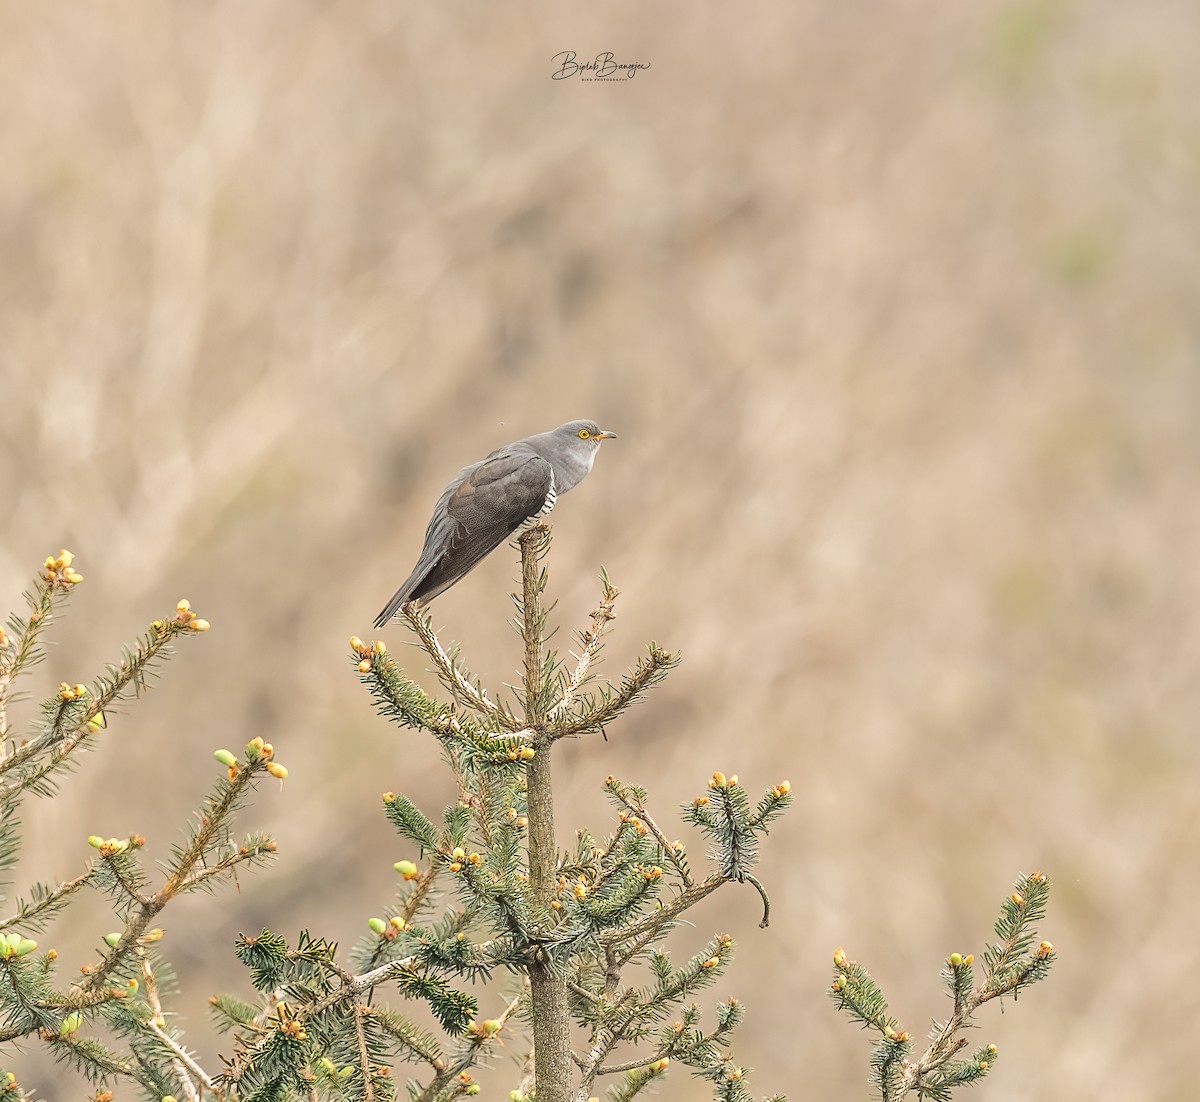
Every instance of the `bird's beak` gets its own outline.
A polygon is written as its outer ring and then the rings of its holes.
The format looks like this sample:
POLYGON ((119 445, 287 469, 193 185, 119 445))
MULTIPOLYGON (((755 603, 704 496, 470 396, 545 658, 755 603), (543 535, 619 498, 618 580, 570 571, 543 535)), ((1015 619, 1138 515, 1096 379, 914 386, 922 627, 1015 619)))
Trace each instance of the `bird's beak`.
POLYGON ((593 438, 598 440, 613 439, 617 438, 617 434, 609 431, 601 431, 593 434, 593 438))

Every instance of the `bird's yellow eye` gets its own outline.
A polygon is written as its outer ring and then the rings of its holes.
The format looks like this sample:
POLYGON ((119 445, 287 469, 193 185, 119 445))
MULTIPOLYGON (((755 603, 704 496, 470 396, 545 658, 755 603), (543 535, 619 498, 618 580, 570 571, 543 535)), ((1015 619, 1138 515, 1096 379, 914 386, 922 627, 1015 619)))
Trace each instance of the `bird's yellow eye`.
POLYGON ((585 440, 589 438, 592 434, 586 429, 580 429, 577 434, 581 440, 585 440))

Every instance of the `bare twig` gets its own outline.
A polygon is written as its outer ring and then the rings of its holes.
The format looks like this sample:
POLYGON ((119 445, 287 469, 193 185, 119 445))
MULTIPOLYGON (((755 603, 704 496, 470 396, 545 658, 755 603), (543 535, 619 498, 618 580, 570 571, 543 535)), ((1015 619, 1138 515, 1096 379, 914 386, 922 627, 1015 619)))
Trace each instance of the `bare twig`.
POLYGON ((367 1009, 355 1001, 352 1010, 359 1062, 363 1078, 363 1094, 364 1102, 374 1102, 375 1095, 373 1078, 362 1018, 367 1009))
POLYGON ((143 947, 139 945, 136 951, 141 961, 145 996, 152 1015, 144 1024, 159 1042, 171 1051, 176 1070, 190 1102, 200 1102, 201 1096, 188 1074, 194 1077, 210 1093, 213 1089, 213 1080, 187 1051, 170 1037, 159 1023, 164 1015, 152 967, 143 947))
POLYGON ((764 887, 759 880, 749 873, 744 873, 743 878, 746 882, 750 883, 757 891, 763 903, 764 908, 763 917, 759 924, 760 928, 767 928, 770 924, 770 900, 764 887))

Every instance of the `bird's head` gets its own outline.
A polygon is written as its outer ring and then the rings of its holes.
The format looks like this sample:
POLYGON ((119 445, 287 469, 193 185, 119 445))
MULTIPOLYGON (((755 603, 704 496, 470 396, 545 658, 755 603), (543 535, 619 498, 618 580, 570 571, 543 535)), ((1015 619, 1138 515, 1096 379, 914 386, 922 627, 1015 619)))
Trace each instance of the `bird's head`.
POLYGON ((586 449, 590 451, 597 449, 602 441, 616 438, 616 433, 600 429, 596 422, 589 420, 576 420, 565 423, 554 430, 552 434, 563 445, 572 449, 586 449))

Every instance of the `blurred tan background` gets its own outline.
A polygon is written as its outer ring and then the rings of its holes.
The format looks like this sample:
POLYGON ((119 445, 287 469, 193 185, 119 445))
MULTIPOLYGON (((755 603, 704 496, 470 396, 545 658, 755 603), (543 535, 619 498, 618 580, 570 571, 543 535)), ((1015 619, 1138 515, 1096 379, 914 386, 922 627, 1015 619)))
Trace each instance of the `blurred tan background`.
MULTIPOLYGON (((557 758, 561 831, 610 821, 599 787, 607 772, 649 781, 664 820, 719 767, 757 790, 789 777, 797 805, 767 844, 760 874, 775 896, 775 923, 761 932, 754 893, 727 889, 696 913, 693 944, 728 929, 740 954, 723 987, 750 1004, 737 1047, 758 1093, 786 1089, 795 1098, 867 1098, 867 1041, 824 996, 835 944, 874 968, 904 1025, 919 1036, 946 1005, 936 974, 947 951, 979 951, 1015 873, 1042 868, 1057 884, 1046 932, 1063 954, 1051 979, 978 1034, 1001 1048, 996 1072, 973 1096, 989 1099, 1191 1099, 1197 1013, 1198 810, 1200 387, 1200 16, 1192 3, 1059 0, 876 5, 810 0, 748 15, 731 7, 504 5, 297 2, 34 4, 0 3, 0 506, 0 593, 9 608, 44 554, 69 546, 86 578, 35 688, 90 678, 134 633, 186 595, 214 630, 179 654, 154 694, 111 728, 57 801, 30 805, 23 875, 74 875, 90 855, 83 836, 141 830, 162 855, 214 775, 213 748, 268 737, 293 776, 242 816, 277 833, 282 859, 233 893, 182 900, 164 915, 193 1043, 215 1065, 204 997, 247 982, 230 949, 238 931, 309 927, 349 944, 389 898, 401 846, 379 811, 378 792, 402 788, 436 811, 451 796, 433 744, 377 720, 345 654, 414 562, 431 504, 452 472, 505 441, 585 415, 618 432, 590 479, 555 510, 552 589, 565 642, 593 604, 602 562, 625 592, 606 670, 616 677, 650 637, 684 653, 683 667, 604 741, 565 744, 557 758), (628 83, 551 81, 552 54, 565 49, 651 64, 628 83)), ((516 558, 503 550, 435 605, 436 620, 490 682, 514 680, 520 649, 506 622, 516 558)), ((48 938, 80 961, 111 924, 99 899, 48 938)), ((4 1061, 53 1098, 80 1094, 28 1052, 4 1061)), ((708 1097, 680 1071, 662 1098, 708 1097)), ((487 1088, 501 1098, 514 1079, 504 1059, 487 1088)))

